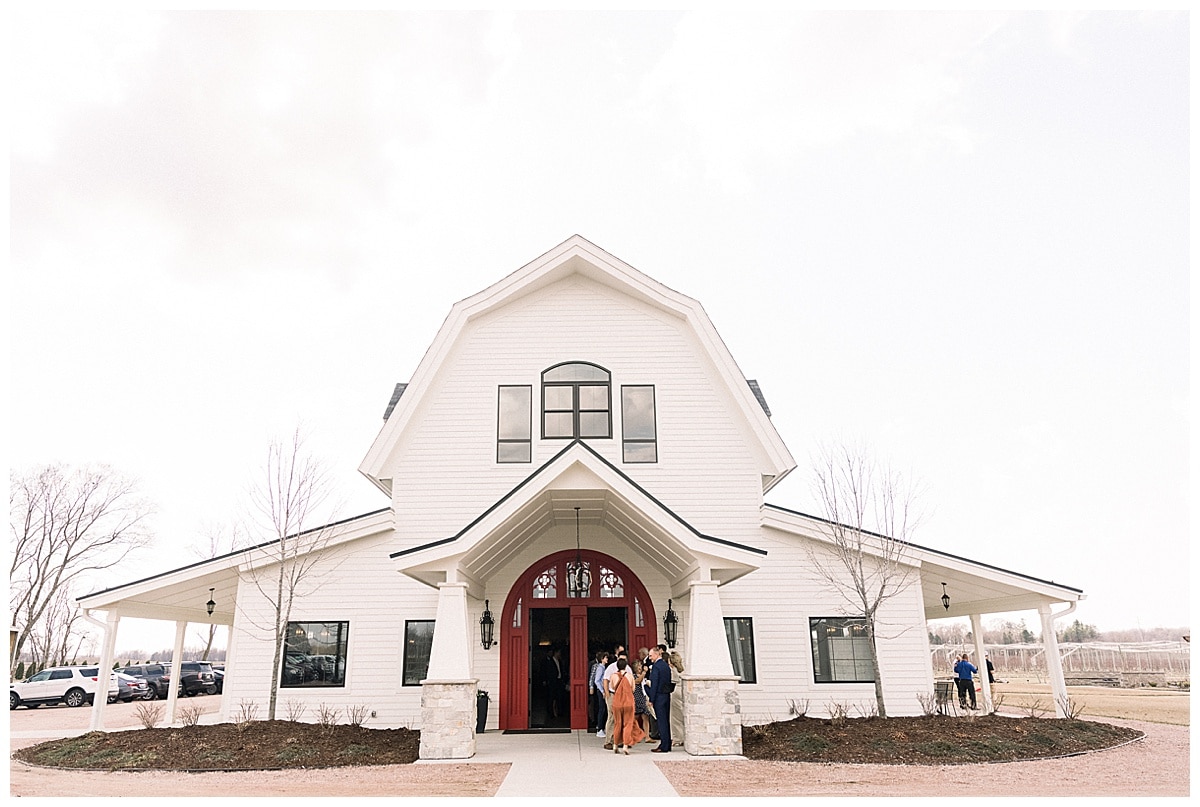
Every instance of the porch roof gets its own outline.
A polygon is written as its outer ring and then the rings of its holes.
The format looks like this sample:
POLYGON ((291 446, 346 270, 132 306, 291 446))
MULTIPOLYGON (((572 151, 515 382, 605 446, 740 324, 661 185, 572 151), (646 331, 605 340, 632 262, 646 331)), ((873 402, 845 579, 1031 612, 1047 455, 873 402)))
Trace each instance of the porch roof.
MULTIPOLYGON (((268 541, 124 584, 87 594, 76 599, 83 610, 100 610, 121 616, 206 624, 233 625, 241 570, 251 565, 270 562, 270 558, 261 551, 275 542, 268 541), (207 615, 206 604, 211 597, 216 603, 213 615, 207 615)), ((315 528, 333 531, 327 546, 331 547, 392 528, 392 512, 389 507, 315 528)))
POLYGON ((472 596, 482 596, 482 582, 510 561, 531 543, 555 526, 574 526, 578 507, 580 525, 604 527, 668 580, 675 596, 683 595, 690 580, 709 579, 727 583, 757 569, 766 550, 705 534, 674 512, 584 442, 576 440, 477 516, 457 534, 391 554, 402 572, 431 586, 452 579, 470 584, 472 596))
MULTIPOLYGON (((906 546, 907 557, 919 572, 925 618, 932 619, 1032 610, 1056 603, 1071 603, 1086 599, 1081 589, 994 566, 909 542, 900 542, 906 546), (952 602, 947 610, 941 601, 943 582, 952 602)), ((769 504, 764 506, 764 525, 821 541, 829 540, 823 528, 831 523, 825 519, 769 504)))

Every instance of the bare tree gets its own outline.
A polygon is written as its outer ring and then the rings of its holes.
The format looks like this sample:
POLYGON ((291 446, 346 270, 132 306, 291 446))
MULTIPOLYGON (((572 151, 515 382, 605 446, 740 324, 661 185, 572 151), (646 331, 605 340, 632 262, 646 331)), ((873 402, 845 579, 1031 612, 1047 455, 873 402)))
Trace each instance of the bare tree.
MULTIPOLYGON (((87 575, 117 565, 134 549, 145 545, 150 538, 144 524, 153 509, 140 494, 136 483, 106 466, 90 466, 73 470, 59 465, 42 467, 23 474, 10 473, 10 609, 18 629, 14 660, 36 632, 40 635, 39 653, 52 653, 68 647, 74 619, 60 611, 75 585, 87 575)), ((44 665, 54 660, 45 657, 33 660, 44 665)))
POLYGON ((251 488, 250 501, 258 528, 254 533, 270 535, 270 540, 246 550, 249 561, 243 574, 269 604, 265 618, 255 610, 243 610, 248 622, 273 640, 274 653, 267 719, 274 721, 285 651, 294 602, 314 589, 322 576, 335 569, 337 564, 322 551, 336 535, 336 527, 326 521, 324 526, 309 527, 309 522, 326 514, 331 491, 327 473, 323 465, 305 452, 301 435, 298 429, 287 444, 276 439, 270 446, 262 480, 251 488))
POLYGON ((877 642, 882 624, 880 613, 886 602, 905 591, 914 581, 915 568, 909 556, 909 539, 919 520, 915 507, 915 492, 900 475, 887 467, 878 468, 863 449, 843 445, 824 448, 814 464, 813 490, 823 508, 832 549, 832 557, 810 549, 808 554, 813 567, 843 598, 850 614, 864 616, 879 716, 887 717, 883 694, 883 683, 878 657, 877 642))

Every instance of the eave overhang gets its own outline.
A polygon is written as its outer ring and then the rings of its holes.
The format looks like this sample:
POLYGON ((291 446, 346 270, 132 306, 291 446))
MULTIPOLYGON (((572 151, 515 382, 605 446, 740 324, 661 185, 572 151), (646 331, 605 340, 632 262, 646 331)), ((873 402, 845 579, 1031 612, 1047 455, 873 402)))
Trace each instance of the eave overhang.
MULTIPOLYGON (((919 573, 925 619, 931 619, 1032 610, 1058 603, 1073 603, 1086 598, 1081 589, 1041 579, 908 542, 900 542, 904 547, 903 556, 919 573), (946 610, 941 601, 943 581, 952 605, 946 610)), ((827 543, 831 542, 828 520, 769 504, 764 506, 764 526, 827 543)))

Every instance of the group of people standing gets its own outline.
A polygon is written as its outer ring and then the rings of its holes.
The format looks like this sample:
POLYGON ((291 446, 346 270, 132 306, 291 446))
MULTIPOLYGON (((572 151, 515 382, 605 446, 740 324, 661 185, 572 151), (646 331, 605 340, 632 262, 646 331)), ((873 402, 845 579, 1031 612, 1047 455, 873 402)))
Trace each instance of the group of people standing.
POLYGON ((605 738, 604 749, 628 755, 630 750, 643 742, 659 741, 653 753, 669 753, 672 749, 670 726, 671 693, 674 689, 672 666, 682 673, 682 661, 677 653, 669 653, 666 646, 661 644, 651 648, 641 648, 636 659, 630 660, 623 646, 618 645, 614 652, 599 651, 593 662, 589 679, 589 690, 594 706, 596 736, 605 738))

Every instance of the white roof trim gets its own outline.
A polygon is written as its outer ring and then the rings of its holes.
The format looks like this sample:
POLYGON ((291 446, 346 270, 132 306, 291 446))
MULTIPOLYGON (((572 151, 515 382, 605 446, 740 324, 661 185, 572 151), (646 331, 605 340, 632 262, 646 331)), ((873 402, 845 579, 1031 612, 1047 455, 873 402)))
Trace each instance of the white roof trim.
POLYGON ((577 235, 482 291, 455 304, 408 383, 405 394, 400 398, 358 469, 381 489, 389 492, 389 482, 380 478, 388 459, 420 403, 422 397, 468 321, 577 272, 690 323, 698 339, 726 383, 760 448, 761 472, 768 490, 797 465, 751 389, 700 303, 661 284, 577 235))

